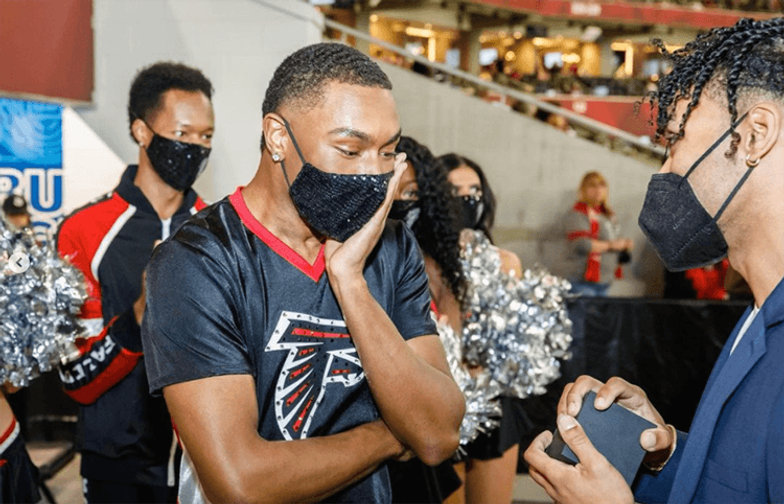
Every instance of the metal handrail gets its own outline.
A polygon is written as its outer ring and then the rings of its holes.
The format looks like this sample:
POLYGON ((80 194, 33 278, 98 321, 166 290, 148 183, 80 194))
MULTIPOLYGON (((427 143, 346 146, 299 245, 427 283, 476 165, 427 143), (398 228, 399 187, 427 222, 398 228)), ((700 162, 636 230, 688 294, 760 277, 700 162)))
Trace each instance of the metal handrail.
POLYGON ((412 53, 404 48, 379 39, 361 31, 322 16, 319 22, 311 18, 307 19, 300 15, 287 9, 280 3, 273 3, 267 0, 252 0, 256 3, 261 4, 300 19, 315 23, 323 32, 326 27, 382 47, 399 55, 416 61, 446 74, 461 78, 478 86, 486 88, 508 96, 548 112, 557 114, 565 117, 574 123, 588 129, 618 138, 638 148, 660 157, 665 156, 665 149, 628 132, 558 106, 521 91, 492 82, 483 80, 477 76, 441 63, 431 61, 426 58, 412 53))
POLYGON ((412 53, 403 48, 374 37, 368 34, 329 19, 325 17, 324 22, 325 26, 380 46, 399 55, 412 59, 446 74, 455 76, 477 85, 497 92, 534 106, 545 111, 561 115, 573 122, 588 129, 610 135, 623 140, 639 148, 664 157, 665 149, 630 133, 542 100, 518 90, 489 81, 482 80, 477 76, 441 63, 431 61, 426 58, 412 53))

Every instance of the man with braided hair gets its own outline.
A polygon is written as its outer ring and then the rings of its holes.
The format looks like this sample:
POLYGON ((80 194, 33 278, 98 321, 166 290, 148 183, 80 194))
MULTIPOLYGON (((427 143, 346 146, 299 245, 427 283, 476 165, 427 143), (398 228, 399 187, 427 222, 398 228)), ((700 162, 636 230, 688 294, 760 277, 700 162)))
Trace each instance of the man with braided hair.
POLYGON ((652 177, 639 222, 668 269, 678 271, 715 262, 727 255, 733 267, 748 281, 755 299, 731 334, 713 370, 687 435, 666 424, 640 388, 614 377, 605 384, 585 375, 566 387, 558 406, 558 430, 581 462, 572 467, 548 457, 544 450, 551 440, 549 432, 539 435, 525 453, 533 478, 559 503, 705 502, 738 503, 784 502, 784 299, 784 137, 784 17, 762 21, 742 20, 732 27, 712 30, 674 53, 664 53, 673 63, 673 72, 664 78, 654 99, 659 105, 657 135, 666 138, 670 154, 659 173, 652 177), (615 401, 657 425, 641 434, 640 443, 647 453, 632 492, 621 476, 593 446, 575 418, 586 392, 597 391, 594 407, 603 410, 615 401))

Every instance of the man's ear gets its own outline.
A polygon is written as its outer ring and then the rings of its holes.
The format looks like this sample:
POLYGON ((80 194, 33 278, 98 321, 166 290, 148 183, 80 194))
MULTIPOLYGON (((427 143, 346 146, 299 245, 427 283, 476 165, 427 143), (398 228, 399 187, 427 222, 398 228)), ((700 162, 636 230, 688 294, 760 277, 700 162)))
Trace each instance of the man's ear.
POLYGON ((131 129, 134 138, 139 145, 144 147, 148 146, 152 139, 152 133, 145 123, 139 117, 132 122, 131 129))
POLYGON ((286 156, 286 151, 289 144, 289 140, 284 122, 282 117, 275 113, 269 113, 264 116, 262 126, 265 142, 265 146, 276 162, 284 161, 286 156))
POLYGON ((776 143, 781 133, 782 119, 782 112, 779 106, 770 102, 762 102, 755 105, 750 109, 747 121, 750 127, 742 143, 746 152, 747 162, 751 165, 757 162, 766 155, 767 155, 776 143))

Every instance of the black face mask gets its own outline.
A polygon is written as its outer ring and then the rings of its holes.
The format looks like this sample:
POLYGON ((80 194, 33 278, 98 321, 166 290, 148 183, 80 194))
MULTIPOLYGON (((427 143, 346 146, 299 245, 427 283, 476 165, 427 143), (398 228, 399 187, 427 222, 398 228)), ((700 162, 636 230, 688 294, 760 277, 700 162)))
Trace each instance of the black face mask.
POLYGON ((412 228, 421 213, 421 209, 418 200, 394 200, 392 204, 388 217, 389 218, 403 221, 409 228, 412 228))
POLYGON ((368 174, 350 175, 330 173, 320 170, 306 161, 290 128, 288 123, 284 118, 284 124, 303 165, 294 182, 290 184, 284 165, 281 161, 281 166, 288 185, 291 199, 301 216, 309 226, 322 235, 343 242, 362 228, 373 216, 385 199, 389 181, 393 175, 393 171, 378 175, 368 174))
POLYGON ((654 174, 650 180, 644 204, 638 219, 639 226, 652 243, 669 271, 680 271, 716 263, 727 255, 728 246, 717 223, 723 212, 751 173, 752 167, 747 170, 720 208, 714 217, 710 216, 696 197, 687 179, 697 166, 731 134, 745 117, 745 113, 692 165, 683 177, 674 173, 654 174))
POLYGON ((484 204, 480 196, 474 195, 469 195, 465 196, 459 197, 462 206, 461 219, 461 224, 463 228, 475 229, 480 222, 484 211, 484 204))
POLYGON ((184 191, 190 188, 206 167, 211 149, 198 144, 187 143, 162 137, 156 133, 148 126, 153 133, 153 139, 145 150, 155 171, 167 185, 179 191, 184 191))

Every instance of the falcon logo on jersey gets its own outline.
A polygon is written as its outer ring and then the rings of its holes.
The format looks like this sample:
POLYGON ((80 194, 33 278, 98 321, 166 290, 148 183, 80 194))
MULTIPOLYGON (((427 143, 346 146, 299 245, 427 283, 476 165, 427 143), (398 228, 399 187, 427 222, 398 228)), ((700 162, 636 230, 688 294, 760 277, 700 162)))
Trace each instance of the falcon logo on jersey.
POLYGON ((345 387, 355 386, 364 379, 364 373, 344 321, 323 319, 305 314, 283 311, 265 351, 289 351, 286 360, 279 376, 275 392, 275 414, 280 431, 287 440, 303 439, 307 437, 312 422, 329 384, 341 384, 345 387))

